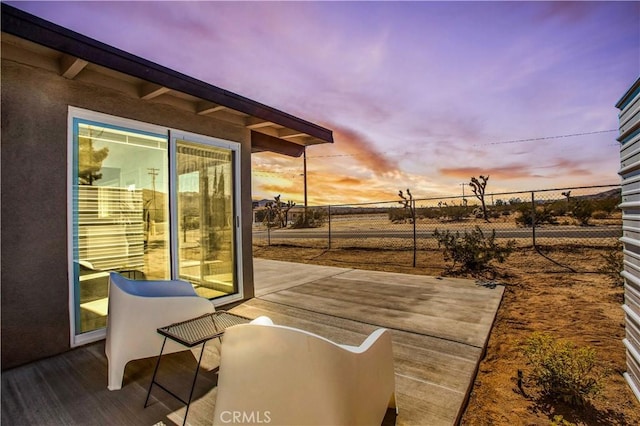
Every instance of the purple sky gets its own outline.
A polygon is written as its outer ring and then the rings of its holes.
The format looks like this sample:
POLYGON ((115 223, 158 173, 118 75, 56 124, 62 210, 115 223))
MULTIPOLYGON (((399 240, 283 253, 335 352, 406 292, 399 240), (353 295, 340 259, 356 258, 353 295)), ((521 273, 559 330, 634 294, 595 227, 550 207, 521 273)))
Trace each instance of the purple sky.
MULTIPOLYGON (((615 132, 601 132, 618 128, 616 102, 640 74, 640 2, 630 2, 109 2, 8 2, 21 9, 144 58, 333 129, 336 144, 308 148, 309 203, 318 204, 395 200, 398 189, 410 188, 416 198, 461 194, 461 183, 481 174, 491 176, 487 190, 493 192, 618 183, 619 156, 615 132), (590 135, 523 141, 523 140, 594 132, 590 135)), ((302 160, 267 154, 253 155, 253 198, 270 198, 279 193, 284 200, 302 201, 302 160)))

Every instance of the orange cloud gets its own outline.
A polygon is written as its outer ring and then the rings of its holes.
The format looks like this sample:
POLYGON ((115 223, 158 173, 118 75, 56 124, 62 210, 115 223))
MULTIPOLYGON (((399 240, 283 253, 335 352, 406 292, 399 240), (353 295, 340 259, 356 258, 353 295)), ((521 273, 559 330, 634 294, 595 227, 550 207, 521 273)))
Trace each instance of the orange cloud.
MULTIPOLYGON (((392 183, 392 188, 388 188, 389 184, 385 179, 380 180, 375 177, 366 178, 346 177, 329 171, 323 172, 312 171, 307 174, 308 195, 308 202, 311 206, 369 202, 374 201, 393 200, 397 191, 392 183)), ((286 180, 274 175, 275 176, 261 176, 254 180, 254 188, 253 193, 254 199, 272 199, 274 195, 280 194, 283 200, 290 200, 302 205, 304 197, 304 182, 302 177, 286 180)))
POLYGON ((531 172, 528 165, 519 164, 515 164, 510 166, 496 167, 489 168, 473 167, 447 168, 443 168, 439 169, 439 173, 444 176, 458 178, 469 179, 473 176, 488 175, 496 179, 512 179, 529 178, 534 176, 531 172))
POLYGON ((539 167, 545 169, 553 169, 555 173, 551 173, 550 177, 590 176, 593 175, 593 171, 583 166, 586 164, 575 161, 567 159, 560 159, 557 163, 547 166, 539 167))
POLYGON ((439 173, 444 176, 468 179, 473 176, 488 175, 495 179, 506 180, 529 178, 539 178, 544 177, 549 178, 560 177, 564 178, 574 176, 590 176, 594 173, 579 162, 565 159, 561 159, 554 163, 546 166, 536 166, 531 164, 519 163, 498 167, 485 168, 477 167, 443 168, 439 169, 439 173), (545 173, 541 173, 540 170, 545 170, 545 173))
POLYGON ((335 183, 337 184, 346 185, 353 185, 358 186, 356 185, 360 185, 364 182, 360 179, 351 177, 342 177, 338 179, 337 179, 335 183))
POLYGON ((340 183, 344 179, 334 178, 330 175, 323 175, 312 181, 309 186, 309 203, 315 205, 321 205, 355 203, 378 201, 393 199, 393 193, 385 188, 381 188, 379 184, 373 180, 358 180, 359 184, 349 183, 350 184, 340 183))
POLYGON ((295 185, 292 183, 284 184, 286 183, 267 182, 260 185, 260 189, 268 193, 277 195, 280 194, 288 194, 290 199, 292 194, 297 196, 294 198, 299 198, 299 195, 302 191, 300 185, 295 185))
POLYGON ((334 133, 334 142, 341 151, 353 156, 353 158, 376 174, 382 174, 392 172, 398 169, 398 165, 396 161, 388 158, 374 148, 373 144, 367 137, 352 129, 333 124, 327 126, 333 129, 334 133))

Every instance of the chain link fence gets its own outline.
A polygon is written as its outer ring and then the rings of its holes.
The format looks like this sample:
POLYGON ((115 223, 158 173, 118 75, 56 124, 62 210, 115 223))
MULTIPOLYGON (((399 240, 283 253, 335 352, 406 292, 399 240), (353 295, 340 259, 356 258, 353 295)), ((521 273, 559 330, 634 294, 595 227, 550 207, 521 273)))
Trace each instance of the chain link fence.
POLYGON ((435 250, 439 249, 436 235, 448 232, 463 234, 478 229, 488 236, 494 233, 498 244, 513 240, 519 248, 534 248, 543 256, 552 251, 592 248, 600 250, 613 250, 622 234, 622 215, 617 207, 621 202, 620 185, 605 185, 530 191, 485 194, 483 210, 481 200, 473 195, 388 201, 374 203, 308 207, 295 207, 288 209, 259 208, 254 210, 253 243, 258 246, 275 245, 327 249, 367 249, 413 251, 414 267, 417 252, 423 250, 435 250))

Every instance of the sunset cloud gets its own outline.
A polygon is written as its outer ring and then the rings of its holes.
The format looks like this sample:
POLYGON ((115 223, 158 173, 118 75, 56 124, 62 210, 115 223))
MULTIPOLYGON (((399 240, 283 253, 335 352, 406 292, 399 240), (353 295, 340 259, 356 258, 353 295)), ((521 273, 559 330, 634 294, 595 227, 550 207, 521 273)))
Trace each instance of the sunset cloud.
POLYGON ((398 169, 398 165, 397 161, 386 156, 377 149, 370 139, 364 135, 352 129, 342 126, 330 125, 334 132, 334 138, 335 144, 340 146, 340 150, 347 155, 352 156, 354 160, 367 168, 376 174, 384 174, 392 172, 398 169))
POLYGON ((549 177, 561 178, 564 177, 579 177, 588 178, 594 175, 594 171, 586 166, 586 164, 581 162, 568 159, 561 159, 556 162, 548 166, 542 166, 537 169, 549 170, 549 177))
POLYGON ((514 165, 491 168, 468 167, 452 168, 443 168, 439 169, 440 173, 444 176, 452 177, 460 179, 465 179, 469 180, 473 176, 477 177, 481 175, 487 176, 487 175, 491 176, 494 180, 499 179, 503 180, 516 179, 530 178, 535 176, 535 174, 526 164, 514 164, 514 165))
POLYGON ((486 176, 489 175, 495 180, 503 180, 526 179, 543 177, 550 178, 561 178, 574 176, 578 176, 587 178, 593 174, 593 171, 588 168, 582 163, 567 159, 560 159, 546 165, 539 165, 524 163, 517 163, 494 167, 474 167, 442 168, 438 171, 444 176, 452 177, 461 179, 475 177, 482 175, 486 176))
POLYGON ((335 182, 336 183, 340 185, 346 185, 359 186, 363 184, 364 183, 362 179, 360 179, 349 177, 338 177, 335 182))

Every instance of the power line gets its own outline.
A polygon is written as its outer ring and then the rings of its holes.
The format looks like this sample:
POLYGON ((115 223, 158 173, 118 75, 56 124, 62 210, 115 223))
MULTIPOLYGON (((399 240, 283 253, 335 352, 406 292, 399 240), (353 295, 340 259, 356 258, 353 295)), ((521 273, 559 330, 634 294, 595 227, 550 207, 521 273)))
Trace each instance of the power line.
MULTIPOLYGON (((558 139, 597 134, 614 132, 618 132, 618 129, 613 129, 609 130, 601 130, 579 133, 560 135, 532 138, 511 140, 503 141, 474 144, 473 146, 485 146, 492 145, 511 144, 547 140, 558 139)), ((352 157, 361 156, 365 154, 335 154, 337 155, 314 156, 307 157, 308 159, 315 158, 324 158, 347 157, 352 157)), ((392 151, 384 151, 380 154, 387 154, 392 151)))
POLYGON ((563 135, 551 136, 534 138, 513 140, 496 142, 492 142, 480 144, 475 144, 474 146, 494 145, 505 144, 509 144, 527 142, 543 140, 547 140, 565 138, 590 135, 604 133, 613 132, 617 132, 619 129, 613 129, 611 130, 603 130, 563 135))
MULTIPOLYGON (((534 138, 521 139, 475 144, 472 146, 483 146, 494 145, 511 144, 529 142, 544 140, 549 140, 567 138, 573 137, 615 132, 620 131, 617 129, 612 129, 608 130, 599 130, 587 132, 561 135, 549 136, 534 138)), ((282 171, 278 172, 274 171, 253 171, 254 175, 268 176, 287 175, 295 176, 297 174, 291 169, 287 169, 291 171, 282 171)), ((355 157, 364 155, 366 154, 338 154, 334 155, 331 155, 307 157, 308 159, 317 158, 355 157)), ((605 146, 620 146, 617 144, 609 144, 605 146)), ((380 154, 386 154, 392 151, 385 151, 380 154)))

